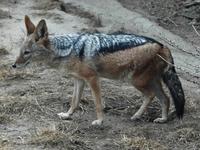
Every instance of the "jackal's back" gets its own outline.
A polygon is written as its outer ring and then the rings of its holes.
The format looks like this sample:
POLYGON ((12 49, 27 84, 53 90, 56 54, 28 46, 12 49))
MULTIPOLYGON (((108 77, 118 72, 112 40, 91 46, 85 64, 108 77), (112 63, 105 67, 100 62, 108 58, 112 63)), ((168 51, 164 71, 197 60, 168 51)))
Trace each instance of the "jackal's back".
POLYGON ((150 38, 142 36, 140 36, 132 34, 103 34, 97 33, 95 34, 77 34, 61 35, 51 36, 50 38, 50 42, 55 48, 55 53, 59 56, 63 57, 67 56, 71 53, 73 52, 76 56, 81 57, 94 57, 94 56, 102 54, 103 55, 116 52, 125 50, 136 47, 141 46, 148 43, 156 43, 160 45, 162 45, 160 43, 150 38))

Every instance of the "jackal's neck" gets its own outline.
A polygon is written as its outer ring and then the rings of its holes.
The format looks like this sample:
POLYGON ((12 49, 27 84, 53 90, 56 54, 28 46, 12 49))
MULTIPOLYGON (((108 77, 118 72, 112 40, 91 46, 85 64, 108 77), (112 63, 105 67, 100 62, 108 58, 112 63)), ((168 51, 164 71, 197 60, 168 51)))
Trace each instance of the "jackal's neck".
POLYGON ((58 35, 58 34, 56 35, 50 35, 49 38, 50 49, 54 52, 54 55, 58 57, 62 57, 69 56, 72 52, 74 43, 78 37, 78 34, 62 34, 58 35))

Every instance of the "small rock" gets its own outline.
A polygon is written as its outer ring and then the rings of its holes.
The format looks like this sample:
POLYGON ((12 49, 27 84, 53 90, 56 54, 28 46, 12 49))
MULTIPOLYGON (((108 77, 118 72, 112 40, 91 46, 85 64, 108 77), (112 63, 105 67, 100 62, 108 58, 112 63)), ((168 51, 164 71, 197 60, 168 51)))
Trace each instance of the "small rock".
POLYGON ((4 10, 0 9, 0 19, 11 18, 13 17, 11 16, 9 11, 8 10, 4 10))

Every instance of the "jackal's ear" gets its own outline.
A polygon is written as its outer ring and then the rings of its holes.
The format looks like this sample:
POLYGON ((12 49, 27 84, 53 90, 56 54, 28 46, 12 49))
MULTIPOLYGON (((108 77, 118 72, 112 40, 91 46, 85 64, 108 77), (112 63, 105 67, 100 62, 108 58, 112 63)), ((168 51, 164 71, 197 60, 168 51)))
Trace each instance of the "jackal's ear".
POLYGON ((48 31, 46 23, 46 21, 42 19, 38 24, 35 31, 36 36, 36 40, 39 40, 41 38, 49 36, 48 35, 48 31))
POLYGON ((27 31, 27 35, 29 35, 33 33, 35 29, 35 25, 31 22, 30 18, 26 15, 25 18, 25 24, 27 31))

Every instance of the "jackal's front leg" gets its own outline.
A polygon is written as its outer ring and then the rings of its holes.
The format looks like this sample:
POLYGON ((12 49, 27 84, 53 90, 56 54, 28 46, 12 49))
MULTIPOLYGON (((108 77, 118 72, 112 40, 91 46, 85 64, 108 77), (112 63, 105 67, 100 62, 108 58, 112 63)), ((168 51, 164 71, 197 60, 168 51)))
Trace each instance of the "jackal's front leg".
POLYGON ((72 99, 70 108, 67 113, 63 113, 63 112, 58 114, 58 116, 62 119, 66 119, 70 118, 70 117, 74 112, 76 108, 77 108, 81 98, 83 91, 85 83, 85 81, 80 79, 74 79, 74 88, 73 97, 72 99))
POLYGON ((97 116, 97 120, 94 120, 92 123, 92 125, 101 125, 103 122, 103 109, 101 99, 101 89, 98 77, 94 76, 96 77, 89 78, 91 79, 88 81, 93 95, 95 100, 96 110, 97 116))

